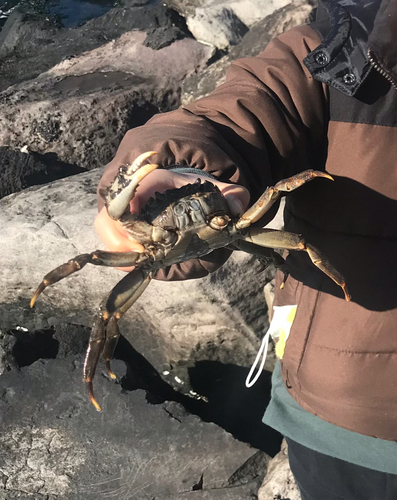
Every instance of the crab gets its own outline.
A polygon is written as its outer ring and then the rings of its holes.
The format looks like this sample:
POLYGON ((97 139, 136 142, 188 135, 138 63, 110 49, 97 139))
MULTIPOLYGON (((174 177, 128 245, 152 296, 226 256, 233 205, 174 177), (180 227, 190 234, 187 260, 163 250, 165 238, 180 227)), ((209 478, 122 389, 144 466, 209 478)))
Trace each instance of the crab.
MULTIPOLYGON (((224 247, 244 251, 266 260, 269 250, 280 249, 306 252, 314 264, 342 288, 346 301, 351 299, 344 279, 323 254, 298 234, 270 229, 255 227, 251 225, 260 219, 280 197, 316 178, 333 179, 330 175, 322 171, 307 170, 268 187, 259 199, 240 217, 232 217, 225 198, 213 182, 200 180, 177 189, 171 189, 149 200, 139 215, 130 212, 130 203, 142 179, 160 166, 155 163, 148 163, 148 159, 157 153, 151 150, 141 155, 130 165, 121 167, 106 196, 106 208, 110 217, 121 222, 128 235, 142 244, 145 250, 141 253, 133 251, 125 252, 115 252, 96 250, 92 253, 79 255, 48 273, 38 287, 31 300, 31 308, 45 288, 80 270, 87 264, 116 267, 135 267, 111 291, 99 308, 94 321, 84 362, 83 379, 87 387, 90 400, 98 411, 102 411, 93 394, 93 380, 100 356, 104 360, 107 371, 112 379, 117 379, 109 365, 120 334, 118 321, 142 294, 158 270, 190 259, 204 256, 216 249, 224 247)), ((274 254, 277 258, 276 265, 282 267, 285 260, 278 254, 274 254)))

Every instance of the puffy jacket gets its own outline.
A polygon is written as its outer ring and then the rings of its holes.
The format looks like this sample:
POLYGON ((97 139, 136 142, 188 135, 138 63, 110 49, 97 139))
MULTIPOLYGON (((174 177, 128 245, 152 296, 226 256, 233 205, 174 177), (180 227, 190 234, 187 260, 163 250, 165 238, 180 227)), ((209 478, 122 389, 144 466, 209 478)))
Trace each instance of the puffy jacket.
MULTIPOLYGON (((274 39, 259 56, 238 61, 232 65, 225 83, 207 97, 176 111, 155 116, 145 126, 128 131, 99 186, 100 197, 121 164, 130 162, 145 150, 159 151, 158 161, 165 166, 181 164, 206 170, 222 180, 243 184, 250 190, 252 203, 267 186, 305 169, 324 169, 335 178, 335 182, 319 179, 304 186, 287 197, 285 216, 286 230, 303 233, 307 240, 319 248, 345 277, 352 296, 352 302, 344 302, 340 288, 313 266, 305 254, 292 251, 287 260, 292 271, 283 290, 276 291, 276 305, 299 304, 282 363, 283 378, 290 393, 301 406, 327 421, 355 432, 390 440, 397 440, 397 223, 397 44, 393 42, 397 27, 397 3, 390 0, 361 1, 346 0, 337 2, 320 2, 317 19, 312 25, 296 28, 274 39)), ((189 275, 190 270, 186 267, 178 271, 189 275)))

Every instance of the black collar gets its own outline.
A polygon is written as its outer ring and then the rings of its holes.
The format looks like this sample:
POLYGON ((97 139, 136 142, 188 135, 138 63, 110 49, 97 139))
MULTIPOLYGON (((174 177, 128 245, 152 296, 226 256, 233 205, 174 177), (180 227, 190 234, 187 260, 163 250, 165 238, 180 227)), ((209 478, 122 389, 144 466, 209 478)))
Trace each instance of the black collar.
POLYGON ((318 9, 316 22, 311 25, 322 37, 323 42, 304 59, 304 63, 314 78, 334 87, 347 95, 355 95, 372 68, 368 55, 369 49, 380 67, 392 77, 397 77, 397 45, 393 40, 393 33, 397 33, 397 2, 393 0, 365 0, 365 6, 363 0, 320 0, 318 9))

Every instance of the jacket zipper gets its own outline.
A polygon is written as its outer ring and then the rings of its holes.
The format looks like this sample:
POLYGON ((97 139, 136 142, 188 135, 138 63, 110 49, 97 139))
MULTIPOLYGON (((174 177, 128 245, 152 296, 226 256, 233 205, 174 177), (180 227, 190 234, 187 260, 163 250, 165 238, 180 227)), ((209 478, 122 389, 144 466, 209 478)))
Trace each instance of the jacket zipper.
POLYGON ((367 54, 368 59, 372 67, 379 73, 390 83, 391 83, 394 88, 397 88, 397 83, 393 77, 383 68, 381 66, 376 59, 376 58, 369 48, 367 54))

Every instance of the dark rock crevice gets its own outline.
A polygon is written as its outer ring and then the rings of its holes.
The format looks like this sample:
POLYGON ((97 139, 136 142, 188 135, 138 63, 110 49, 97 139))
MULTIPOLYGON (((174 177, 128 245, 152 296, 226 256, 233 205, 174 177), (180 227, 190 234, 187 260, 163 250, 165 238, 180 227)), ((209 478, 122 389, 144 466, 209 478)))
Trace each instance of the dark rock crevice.
POLYGON ((56 329, 51 328, 43 331, 35 332, 28 332, 21 330, 13 330, 9 332, 16 340, 12 350, 12 355, 16 365, 20 368, 31 365, 36 361, 40 359, 54 359, 57 357, 59 346, 59 342, 53 338, 56 329))
POLYGON ((6 146, 0 146, 0 198, 35 185, 41 185, 85 171, 85 169, 73 164, 68 164, 60 161, 55 153, 40 154, 34 152, 30 153, 26 152, 6 146))

